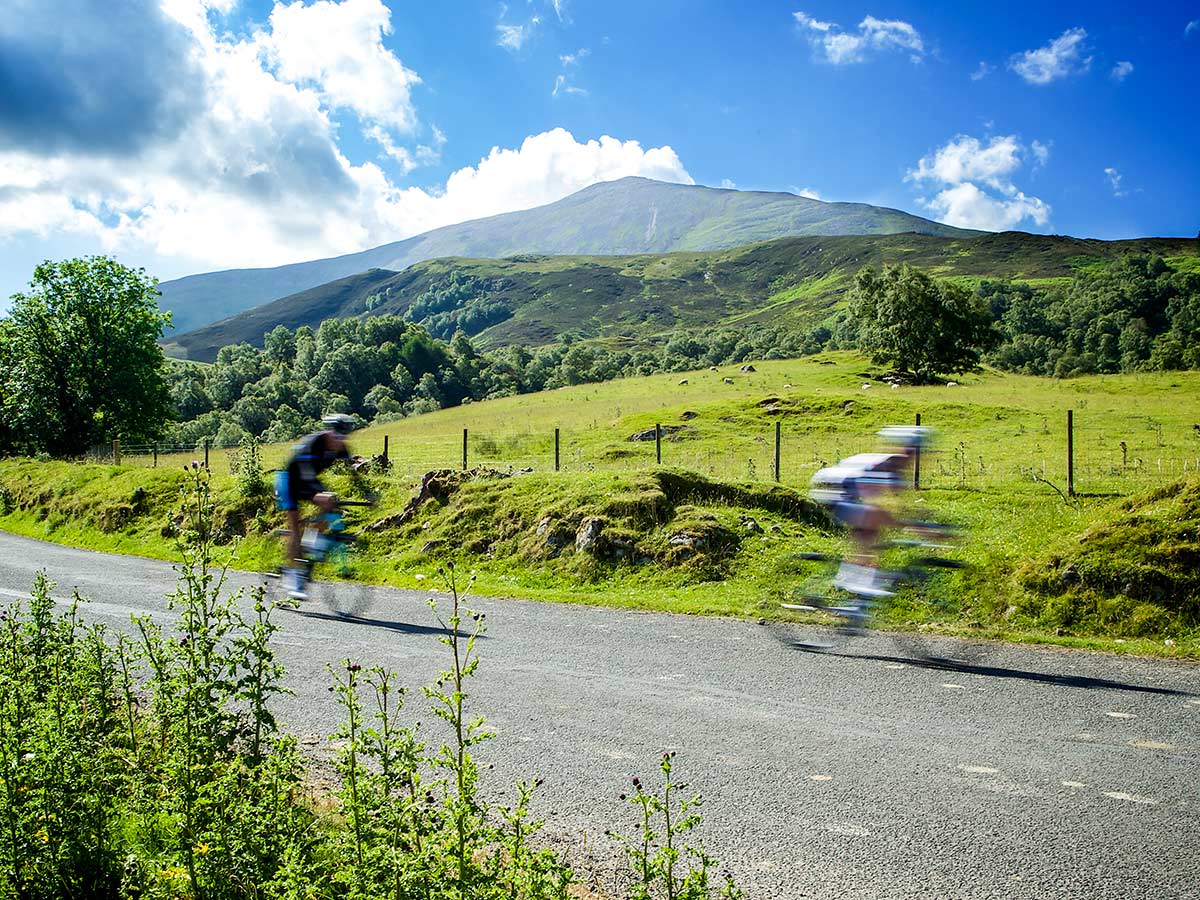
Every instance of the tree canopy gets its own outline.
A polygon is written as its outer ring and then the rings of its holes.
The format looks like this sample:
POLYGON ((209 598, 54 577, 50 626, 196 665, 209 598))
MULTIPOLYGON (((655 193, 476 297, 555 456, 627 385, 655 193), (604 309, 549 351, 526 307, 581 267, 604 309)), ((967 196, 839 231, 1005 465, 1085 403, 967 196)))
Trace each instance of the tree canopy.
POLYGON ((10 432, 0 436, 0 450, 42 451, 57 455, 78 454, 101 442, 116 438, 129 442, 145 442, 158 436, 172 417, 172 402, 164 376, 164 357, 157 342, 170 319, 157 306, 157 280, 104 256, 39 264, 26 292, 14 294, 10 316, 0 321, 0 401, 10 432))
POLYGON ((857 322, 859 347, 871 355, 876 363, 889 364, 919 380, 929 380, 939 374, 965 372, 978 366, 982 353, 993 345, 996 339, 990 310, 980 297, 951 282, 938 280, 909 265, 885 267, 880 275, 871 266, 860 270, 856 278, 850 309, 851 315, 857 322))

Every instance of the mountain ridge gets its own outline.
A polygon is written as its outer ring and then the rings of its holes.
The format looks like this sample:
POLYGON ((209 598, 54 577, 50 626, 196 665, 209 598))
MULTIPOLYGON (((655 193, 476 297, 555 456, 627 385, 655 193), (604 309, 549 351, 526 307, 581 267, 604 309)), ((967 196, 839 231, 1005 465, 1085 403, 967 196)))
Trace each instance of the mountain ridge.
POLYGON ((1140 239, 1111 242, 1003 231, 961 239, 911 233, 867 236, 822 236, 786 238, 722 250, 606 256, 519 254, 499 259, 439 258, 414 264, 399 272, 373 269, 317 286, 176 337, 168 349, 175 355, 202 361, 214 360, 219 347, 244 341, 261 347, 263 334, 277 325, 314 327, 327 318, 379 314, 400 315, 425 326, 437 337, 448 339, 460 327, 483 347, 550 344, 566 333, 592 338, 642 339, 674 330, 758 323, 807 328, 822 324, 835 311, 860 268, 908 261, 940 277, 966 279, 997 278, 1041 282, 1070 278, 1080 269, 1131 253, 1197 257, 1200 246, 1194 239, 1140 239))
POLYGON ((749 191, 670 183, 634 176, 590 185, 553 203, 440 227, 409 238, 354 253, 267 268, 229 269, 187 276, 159 284, 161 306, 173 313, 176 333, 184 333, 266 303, 377 267, 397 271, 419 261, 445 257, 500 258, 526 252, 559 255, 614 255, 724 249, 787 236, 914 233, 961 237, 979 233, 937 223, 899 210, 859 203, 826 202, 783 192, 749 191))

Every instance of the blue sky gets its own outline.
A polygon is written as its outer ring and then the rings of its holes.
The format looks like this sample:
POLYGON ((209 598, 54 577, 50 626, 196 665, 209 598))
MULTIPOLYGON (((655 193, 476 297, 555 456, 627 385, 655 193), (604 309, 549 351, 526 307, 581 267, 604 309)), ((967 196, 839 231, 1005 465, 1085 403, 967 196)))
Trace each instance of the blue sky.
POLYGON ((892 206, 953 224, 1106 238, 1196 234, 1200 226, 1200 117, 1193 114, 1200 75, 1200 3, 1118 3, 722 2, 538 0, 428 2, 204 0, 7 0, 0 12, 0 298, 22 288, 41 259, 105 251, 165 279, 222 268, 279 264, 364 249, 450 223, 553 201, 593 182, 632 174, 718 186, 785 191, 892 206))

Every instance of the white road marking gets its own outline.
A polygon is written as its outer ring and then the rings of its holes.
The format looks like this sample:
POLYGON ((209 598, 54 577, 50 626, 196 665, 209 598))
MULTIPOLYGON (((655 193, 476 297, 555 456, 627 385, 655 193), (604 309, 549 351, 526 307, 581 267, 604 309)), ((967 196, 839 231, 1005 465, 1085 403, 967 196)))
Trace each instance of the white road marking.
POLYGON ((1000 769, 984 766, 975 766, 961 765, 957 768, 964 772, 975 774, 999 774, 1000 769))
POLYGON ((883 667, 889 670, 899 670, 907 668, 907 666, 903 664, 888 664, 883 667))
POLYGON ((1118 719, 1133 719, 1137 717, 1136 715, 1131 713, 1118 711, 1108 711, 1104 715, 1118 719))
POLYGON ((1180 749, 1175 745, 1168 743, 1150 740, 1130 741, 1131 746, 1138 749, 1170 751, 1180 749))
POLYGON ((832 776, 825 774, 816 774, 810 776, 810 780, 816 782, 827 782, 832 780, 832 776))
POLYGON ((1147 805, 1157 805, 1158 801, 1156 799, 1130 794, 1123 792, 1104 792, 1104 796, 1117 800, 1147 805))
POLYGON ((951 683, 943 683, 941 686, 946 689, 962 690, 965 689, 962 685, 951 683))
POLYGON ((1061 784, 1065 787, 1074 788, 1078 789, 1087 787, 1085 783, 1074 781, 1062 781, 1061 784))

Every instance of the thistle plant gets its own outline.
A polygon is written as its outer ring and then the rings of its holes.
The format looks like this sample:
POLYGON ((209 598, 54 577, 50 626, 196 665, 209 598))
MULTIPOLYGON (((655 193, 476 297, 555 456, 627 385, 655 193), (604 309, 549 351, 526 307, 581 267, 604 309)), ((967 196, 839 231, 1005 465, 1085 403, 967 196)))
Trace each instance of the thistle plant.
POLYGON ((675 751, 662 753, 659 767, 663 777, 661 793, 648 792, 638 776, 632 778, 633 794, 621 794, 621 800, 628 800, 638 811, 639 825, 636 837, 613 835, 625 851, 635 878, 629 900, 706 900, 713 896, 735 900, 744 896, 728 876, 714 895, 709 884, 710 871, 717 862, 699 846, 684 842, 686 838, 700 823, 702 799, 699 794, 689 796, 680 794, 688 785, 671 780, 675 751))

